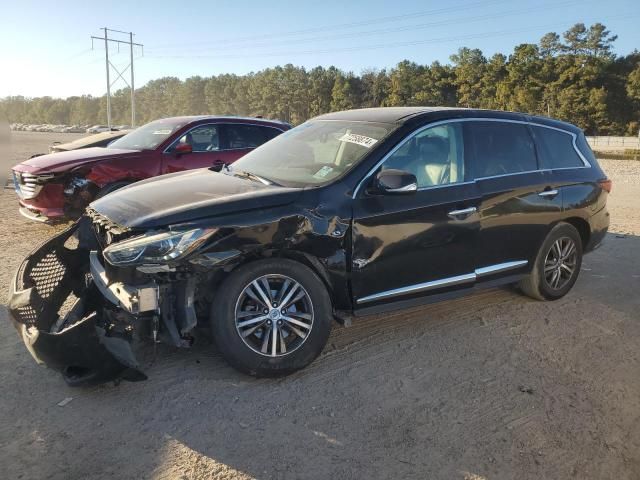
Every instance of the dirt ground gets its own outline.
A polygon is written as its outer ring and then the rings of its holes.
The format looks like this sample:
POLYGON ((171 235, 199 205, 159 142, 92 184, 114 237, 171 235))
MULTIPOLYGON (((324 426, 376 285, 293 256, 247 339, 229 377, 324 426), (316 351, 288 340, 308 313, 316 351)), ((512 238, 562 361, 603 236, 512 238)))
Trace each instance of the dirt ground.
MULTIPOLYGON (((66 386, 60 376, 34 363, 1 309, 0 332, 0 476, 7 479, 220 479, 241 478, 276 479, 639 479, 640 470, 640 161, 601 161, 615 185, 609 203, 613 226, 604 246, 585 258, 580 278, 570 295, 554 303, 533 302, 509 288, 485 291, 466 298, 407 311, 359 319, 349 329, 336 325, 324 353, 309 368, 281 380, 248 378, 227 366, 212 345, 202 343, 187 351, 162 347, 144 359, 149 381, 75 390, 66 386), (72 397, 63 407, 57 403, 72 397)), ((19 217, 12 190, 0 194, 0 248, 5 267, 0 272, 0 290, 6 291, 14 271, 25 254, 53 230, 19 217)), ((14 161, 44 149, 55 135, 17 132, 13 137, 14 161)))

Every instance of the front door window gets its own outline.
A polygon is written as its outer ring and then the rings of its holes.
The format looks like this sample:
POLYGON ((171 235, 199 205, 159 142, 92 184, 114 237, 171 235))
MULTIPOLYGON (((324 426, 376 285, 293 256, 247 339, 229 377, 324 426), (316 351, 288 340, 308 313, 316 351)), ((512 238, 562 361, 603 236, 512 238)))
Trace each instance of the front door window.
POLYGON ((181 137, 172 148, 180 144, 191 144, 193 152, 212 152, 220 150, 220 141, 218 131, 218 127, 215 125, 202 125, 191 130, 181 137))
POLYGON ((423 188, 458 183, 464 181, 465 177, 464 146, 461 123, 451 123, 425 129, 419 132, 409 139, 383 163, 383 169, 398 169, 414 174, 417 180, 418 188, 423 188))

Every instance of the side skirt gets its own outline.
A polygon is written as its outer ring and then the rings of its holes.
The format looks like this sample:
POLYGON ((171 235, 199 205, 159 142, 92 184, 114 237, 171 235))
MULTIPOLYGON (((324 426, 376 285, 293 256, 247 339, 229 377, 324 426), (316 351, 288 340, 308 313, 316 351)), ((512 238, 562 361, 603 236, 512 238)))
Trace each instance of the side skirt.
POLYGON ((379 304, 355 309, 353 313, 356 317, 389 312, 438 302, 458 298, 472 293, 476 291, 497 287, 517 282, 526 276, 526 274, 516 274, 492 280, 486 280, 469 287, 446 292, 424 295, 418 297, 379 304))

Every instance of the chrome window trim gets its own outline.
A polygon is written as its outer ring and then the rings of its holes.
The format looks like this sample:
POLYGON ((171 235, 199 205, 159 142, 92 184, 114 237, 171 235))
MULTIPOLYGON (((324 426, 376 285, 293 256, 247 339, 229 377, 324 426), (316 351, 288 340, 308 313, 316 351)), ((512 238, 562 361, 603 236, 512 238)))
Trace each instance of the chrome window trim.
POLYGON ((475 181, 524 174, 556 170, 587 168, 591 168, 591 164, 587 160, 577 146, 577 134, 560 128, 542 124, 532 121, 492 118, 472 117, 470 118, 447 119, 427 124, 410 133, 380 160, 369 171, 360 181, 357 185, 352 195, 352 199, 356 198, 362 186, 385 161, 415 136, 427 129, 450 123, 477 122, 491 122, 512 123, 551 129, 564 133, 571 136, 574 149, 583 162, 584 166, 572 167, 563 167, 554 169, 546 168, 541 168, 524 172, 518 172, 475 178, 469 181, 445 184, 435 186, 419 187, 418 191, 436 188, 448 187, 465 184, 475 183, 475 181))
POLYGON ((409 294, 423 292, 443 287, 474 283, 478 278, 482 278, 486 276, 511 270, 523 267, 528 264, 528 260, 516 260, 475 269, 473 273, 464 274, 412 285, 380 292, 356 299, 356 303, 360 304, 383 299, 409 294))
POLYGON ((551 171, 566 170, 585 169, 589 168, 591 167, 583 166, 577 166, 575 167, 561 167, 550 169, 546 169, 543 171, 551 171))
MULTIPOLYGON (((164 154, 172 153, 168 150, 173 147, 181 138, 197 128, 205 126, 212 126, 235 125, 245 125, 269 128, 279 131, 280 133, 284 133, 286 130, 281 129, 275 126, 252 123, 236 122, 231 122, 221 121, 223 122, 211 123, 205 123, 194 126, 185 132, 161 152, 164 154)), ((243 150, 250 149, 258 147, 247 147, 240 149, 223 149, 201 152, 191 152, 194 153, 214 153, 238 150, 243 150)))
POLYGON ((539 173, 550 170, 548 169, 537 169, 533 170, 529 170, 520 172, 515 172, 495 175, 480 177, 477 178, 476 181, 483 180, 513 176, 529 174, 534 173, 539 173))
POLYGON ((426 190, 443 188, 448 187, 452 187, 456 186, 467 185, 475 183, 475 181, 471 180, 473 181, 469 181, 450 183, 446 184, 429 186, 419 187, 416 191, 421 191, 426 190))

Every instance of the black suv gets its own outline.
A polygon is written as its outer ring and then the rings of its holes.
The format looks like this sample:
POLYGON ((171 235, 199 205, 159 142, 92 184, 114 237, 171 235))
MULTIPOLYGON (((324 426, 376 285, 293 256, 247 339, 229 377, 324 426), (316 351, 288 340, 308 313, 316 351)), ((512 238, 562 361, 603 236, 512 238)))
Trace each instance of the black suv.
POLYGON ((524 293, 539 300, 554 300, 566 295, 577 279, 583 254, 599 246, 610 224, 605 201, 612 185, 598 165, 580 129, 563 122, 516 113, 419 107, 368 109, 331 113, 311 120, 261 146, 221 172, 205 169, 167 175, 128 186, 94 202, 79 222, 32 253, 18 271, 10 307, 16 325, 35 359, 62 371, 69 384, 93 383, 114 378, 146 379, 130 347, 134 339, 147 338, 185 347, 192 344, 199 326, 207 326, 224 358, 237 369, 256 375, 286 374, 309 364, 324 348, 334 318, 341 323, 359 315, 406 307, 466 293, 476 288, 517 282, 524 293))

